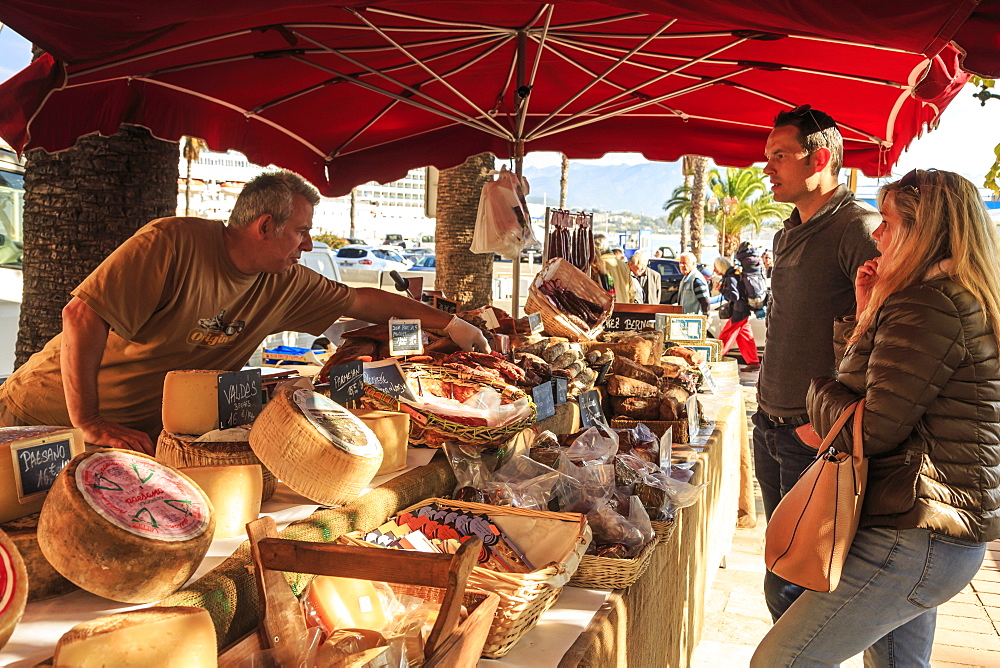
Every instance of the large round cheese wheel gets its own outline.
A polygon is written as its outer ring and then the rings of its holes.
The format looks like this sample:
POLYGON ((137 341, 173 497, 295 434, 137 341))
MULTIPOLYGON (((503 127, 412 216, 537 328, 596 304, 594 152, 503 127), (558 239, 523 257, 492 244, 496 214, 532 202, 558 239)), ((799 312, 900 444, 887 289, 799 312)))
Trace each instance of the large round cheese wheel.
POLYGON ((383 457, 382 447, 374 433, 358 418, 329 398, 287 382, 278 389, 251 427, 249 443, 262 463, 293 490, 311 500, 324 505, 339 505, 357 498, 378 471, 383 457))
POLYGON ((24 563, 15 545, 4 533, 0 531, 0 649, 6 644, 23 614, 27 602, 28 584, 28 578, 24 563))
POLYGON ((183 468, 207 466, 225 466, 255 464, 261 467, 263 483, 261 501, 267 501, 274 493, 277 481, 273 473, 263 466, 246 439, 247 429, 236 428, 231 430, 210 432, 198 437, 161 431, 156 444, 156 459, 176 468, 183 468), (240 433, 244 435, 238 436, 239 440, 213 440, 212 434, 240 433))
POLYGON ((37 601, 59 596, 77 590, 77 586, 67 580, 55 570, 41 552, 37 533, 39 512, 28 516, 0 524, 0 528, 16 546, 24 562, 28 577, 28 602, 37 601))
POLYGON ((118 601, 136 603, 156 601, 177 590, 195 571, 208 549, 214 532, 214 517, 209 499, 189 477, 153 458, 133 451, 112 449, 79 454, 59 474, 45 501, 39 518, 38 539, 44 556, 60 574, 86 591, 118 601))

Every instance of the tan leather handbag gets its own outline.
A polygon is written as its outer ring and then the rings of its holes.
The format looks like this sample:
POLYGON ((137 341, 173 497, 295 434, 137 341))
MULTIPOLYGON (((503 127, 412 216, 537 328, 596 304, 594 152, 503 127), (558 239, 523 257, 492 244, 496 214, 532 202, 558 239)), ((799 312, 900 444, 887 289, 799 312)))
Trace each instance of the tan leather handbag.
POLYGON ((766 529, 765 540, 765 562, 770 571, 790 582, 814 591, 833 591, 839 583, 842 568, 858 527, 867 476, 867 460, 864 456, 861 425, 864 403, 864 398, 845 409, 823 440, 817 457, 783 498, 773 513, 766 529), (852 453, 842 453, 831 447, 834 440, 854 415, 852 453))

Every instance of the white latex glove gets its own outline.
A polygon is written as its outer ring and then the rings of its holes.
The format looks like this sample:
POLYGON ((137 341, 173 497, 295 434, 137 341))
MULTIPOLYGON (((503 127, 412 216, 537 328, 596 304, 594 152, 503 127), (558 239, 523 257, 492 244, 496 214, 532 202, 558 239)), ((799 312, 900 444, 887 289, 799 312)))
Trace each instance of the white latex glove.
POLYGON ((473 325, 455 316, 454 316, 444 330, 449 336, 453 342, 465 351, 476 351, 485 353, 489 352, 489 345, 481 330, 473 325))

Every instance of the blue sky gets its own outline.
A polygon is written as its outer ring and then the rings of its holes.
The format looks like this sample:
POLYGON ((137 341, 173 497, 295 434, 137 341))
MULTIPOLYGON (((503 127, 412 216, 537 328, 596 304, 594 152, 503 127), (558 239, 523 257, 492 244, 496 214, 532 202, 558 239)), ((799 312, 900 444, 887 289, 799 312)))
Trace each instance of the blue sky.
MULTIPOLYGON (((978 186, 994 160, 994 149, 1000 141, 1000 100, 992 100, 983 108, 979 101, 971 97, 976 90, 969 85, 944 112, 939 128, 916 140, 903 155, 894 170, 896 174, 902 174, 915 167, 947 169, 965 175, 978 186)), ((0 81, 5 80, 30 62, 30 44, 6 26, 0 29, 0 81)), ((645 161, 640 154, 611 153, 596 161, 580 161, 600 164, 634 164, 645 161)), ((559 163, 559 154, 536 152, 526 156, 526 164, 539 167, 559 163)))

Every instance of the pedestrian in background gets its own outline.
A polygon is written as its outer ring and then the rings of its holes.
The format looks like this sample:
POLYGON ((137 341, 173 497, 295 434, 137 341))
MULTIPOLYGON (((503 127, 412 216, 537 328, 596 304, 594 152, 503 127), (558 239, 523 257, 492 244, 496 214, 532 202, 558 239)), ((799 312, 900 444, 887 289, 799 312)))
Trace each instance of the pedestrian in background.
MULTIPOLYGON (((720 355, 724 355, 736 344, 746 364, 741 370, 745 372, 759 371, 761 367, 756 344, 749 322, 749 316, 753 311, 745 288, 742 273, 747 270, 760 272, 758 256, 744 253, 741 264, 730 266, 723 276, 719 286, 724 302, 724 307, 728 307, 728 319, 718 337, 722 343, 720 355)), ((720 310, 720 317, 727 311, 720 310)))
POLYGON ((710 301, 708 285, 702 273, 697 267, 697 258, 693 253, 685 252, 679 256, 679 267, 683 277, 680 283, 678 293, 678 301, 683 313, 709 315, 710 301))
MULTIPOLYGON (((1000 256, 1000 237, 974 184, 952 172, 915 170, 879 191, 882 224, 873 233, 882 257, 868 261, 856 271, 856 315, 836 322, 835 342, 844 344, 836 378, 814 378, 807 397, 808 415, 816 431, 824 435, 846 407, 864 397, 865 403, 855 420, 861 419, 865 455, 869 457, 867 483, 860 526, 845 562, 839 584, 833 592, 805 591, 781 616, 755 652, 751 666, 836 665, 864 650, 866 666, 929 666, 936 623, 936 607, 959 593, 979 571, 988 541, 1000 537, 1000 278, 995 259, 1000 256)), ((849 451, 846 428, 835 448, 849 451)))

